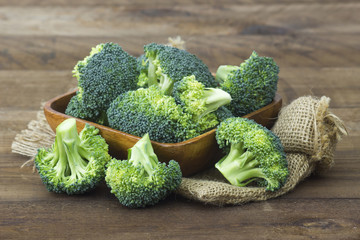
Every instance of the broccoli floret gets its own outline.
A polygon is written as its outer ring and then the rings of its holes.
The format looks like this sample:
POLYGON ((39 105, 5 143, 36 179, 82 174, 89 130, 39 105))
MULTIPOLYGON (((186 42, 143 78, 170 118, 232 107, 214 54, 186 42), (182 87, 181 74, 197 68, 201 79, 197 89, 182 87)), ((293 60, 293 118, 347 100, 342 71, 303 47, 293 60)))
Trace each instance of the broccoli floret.
POLYGON ((273 101, 277 90, 279 68, 271 57, 261 57, 254 51, 250 57, 238 66, 230 66, 228 65, 220 66, 217 71, 217 81, 221 83, 221 87, 220 88, 229 93, 233 99, 228 108, 230 109, 234 116, 239 117, 259 109, 267 105, 273 101))
POLYGON ((227 119, 228 118, 234 117, 234 116, 230 110, 225 106, 222 106, 218 108, 214 113, 216 116, 219 122, 221 122, 227 119))
POLYGON ((113 159, 108 163, 105 178, 107 185, 111 188, 111 192, 118 198, 120 203, 128 207, 135 208, 144 207, 156 204, 167 196, 179 186, 181 182, 182 173, 179 165, 175 160, 170 160, 168 164, 160 162, 155 154, 148 134, 144 134, 146 135, 136 143, 129 151, 127 160, 119 160, 113 159))
POLYGON ((69 115, 89 120, 99 119, 103 119, 107 109, 112 101, 120 94, 137 88, 137 81, 139 74, 137 66, 136 58, 130 55, 121 48, 118 44, 112 43, 102 43, 93 48, 89 56, 85 57, 85 59, 77 63, 73 71, 74 76, 78 79, 78 91, 76 95, 77 100, 74 100, 69 108, 72 108, 66 111, 69 115), (74 104, 76 101, 81 104, 74 104), (76 108, 80 106, 80 110, 76 108))
POLYGON ((184 111, 175 101, 173 97, 165 95, 155 86, 151 86, 148 88, 140 88, 135 91, 130 91, 122 94, 112 102, 107 112, 109 127, 140 137, 147 133, 149 134, 151 139, 155 141, 170 143, 180 142, 192 138, 201 134, 198 124, 192 120, 192 116, 184 111))
POLYGON ((245 118, 235 117, 222 121, 216 131, 216 139, 220 148, 224 148, 227 154, 214 165, 232 185, 239 186, 245 186, 251 182, 256 181, 258 185, 266 187, 266 190, 275 191, 284 185, 288 175, 288 171, 286 157, 281 143, 278 137, 269 130, 253 121, 245 118))
POLYGON ((195 75, 191 75, 183 78, 182 80, 175 83, 172 95, 175 99, 177 103, 183 106, 185 110, 199 119, 206 115, 215 111, 221 106, 229 104, 231 101, 231 96, 226 92, 220 89, 216 88, 206 88, 201 82, 197 81, 195 75))
POLYGON ((70 116, 82 119, 84 119, 104 125, 108 125, 107 120, 106 112, 102 111, 99 116, 99 113, 91 109, 85 108, 81 100, 80 102, 79 99, 77 95, 74 95, 70 100, 64 113, 70 116))
POLYGON ((104 139, 98 134, 99 130, 93 126, 87 124, 78 135, 76 125, 76 121, 73 117, 62 122, 56 129, 56 134, 55 141, 50 149, 40 148, 35 158, 35 165, 43 182, 49 191, 58 193, 79 194, 86 192, 94 188, 100 182, 104 179, 105 173, 105 165, 111 158, 108 152, 108 146, 104 139))
POLYGON ((184 50, 169 46, 153 43, 144 46, 145 57, 148 59, 142 63, 144 66, 148 65, 147 69, 141 71, 139 82, 143 84, 146 82, 148 86, 155 85, 159 87, 165 94, 171 94, 174 83, 182 80, 185 76, 195 75, 196 79, 201 82, 207 87, 216 87, 217 85, 214 78, 206 65, 198 58, 194 55, 184 50))

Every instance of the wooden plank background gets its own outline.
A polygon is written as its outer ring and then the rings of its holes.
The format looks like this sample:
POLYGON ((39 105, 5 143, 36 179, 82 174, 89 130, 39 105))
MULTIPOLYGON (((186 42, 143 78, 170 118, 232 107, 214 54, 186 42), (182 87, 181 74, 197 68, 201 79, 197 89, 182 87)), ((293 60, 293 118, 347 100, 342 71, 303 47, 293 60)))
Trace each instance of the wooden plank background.
POLYGON ((338 1, 334 0, 270 1, 231 0, 217 1, 185 0, 181 1, 79 0, 53 0, 49 1, 33 0, 0 0, 0 239, 227 239, 360 239, 360 72, 360 2, 355 0, 338 1), (117 42, 127 51, 136 56, 140 55, 144 44, 152 42, 167 43, 167 37, 181 36, 186 42, 187 49, 201 58, 213 72, 220 64, 238 64, 256 50, 259 54, 273 57, 280 67, 279 92, 286 104, 303 95, 328 96, 332 99, 331 104, 332 111, 346 122, 350 135, 338 144, 333 169, 321 175, 309 177, 290 193, 284 196, 264 202, 247 204, 243 206, 220 208, 186 200, 178 196, 172 196, 154 207, 145 209, 128 209, 120 205, 104 184, 95 191, 82 196, 65 196, 47 192, 37 174, 33 174, 31 167, 19 168, 28 158, 11 153, 11 143, 18 132, 26 128, 27 123, 35 118, 41 102, 63 93, 77 84, 70 71, 77 61, 88 54, 91 47, 101 42, 117 42))

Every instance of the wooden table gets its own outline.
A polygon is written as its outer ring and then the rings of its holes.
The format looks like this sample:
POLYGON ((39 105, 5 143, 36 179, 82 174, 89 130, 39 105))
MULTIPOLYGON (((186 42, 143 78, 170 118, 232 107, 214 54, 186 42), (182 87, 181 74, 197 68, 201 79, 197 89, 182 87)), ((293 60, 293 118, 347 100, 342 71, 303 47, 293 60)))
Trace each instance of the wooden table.
POLYGON ((290 0, 272 1, 215 1, 146 1, 77 0, 49 1, 32 0, 22 1, 0 0, 0 239, 226 239, 360 239, 360 32, 360 3, 355 0, 338 1, 334 0, 315 1, 303 0, 296 2, 290 0), (38 175, 33 173, 31 167, 19 168, 29 158, 11 153, 11 144, 16 134, 35 118, 41 102, 63 93, 76 85, 71 71, 76 62, 88 54, 91 47, 101 42, 117 42, 127 51, 135 56, 141 55, 143 45, 152 42, 166 43, 168 38, 178 35, 183 38, 189 51, 199 56, 214 72, 220 64, 238 64, 255 50, 261 55, 273 57, 280 67, 279 93, 283 96, 284 104, 304 95, 327 96, 331 98, 331 110, 346 122, 350 135, 338 144, 333 169, 321 175, 309 177, 290 193, 277 199, 233 207, 216 207, 190 201, 177 196, 172 196, 154 207, 143 209, 128 209, 120 205, 104 184, 95 191, 81 196, 67 196, 47 192, 38 175))

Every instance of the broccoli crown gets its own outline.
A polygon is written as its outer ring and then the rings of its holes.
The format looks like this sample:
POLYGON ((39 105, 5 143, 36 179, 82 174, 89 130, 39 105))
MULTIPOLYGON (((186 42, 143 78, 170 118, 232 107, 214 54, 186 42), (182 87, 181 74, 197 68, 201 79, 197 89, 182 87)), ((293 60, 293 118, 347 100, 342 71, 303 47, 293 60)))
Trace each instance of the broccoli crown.
POLYGON ((98 112, 100 111, 95 111, 91 109, 87 108, 85 108, 82 101, 79 101, 78 95, 76 95, 71 98, 65 111, 65 115, 66 114, 70 116, 82 119, 86 119, 90 121, 104 125, 108 125, 107 120, 106 112, 104 111, 98 112))
POLYGON ((286 157, 281 143, 278 137, 268 129, 251 120, 245 118, 235 117, 222 121, 216 131, 216 139, 220 148, 224 148, 227 153, 215 166, 232 185, 241 186, 245 186, 251 182, 256 181, 261 186, 265 186, 267 190, 275 191, 285 184, 288 175, 288 171, 286 157))
POLYGON ((144 46, 144 50, 147 61, 144 61, 143 65, 148 64, 147 70, 141 72, 139 81, 143 83, 145 82, 149 85, 147 86, 156 85, 166 94, 171 94, 174 83, 181 80, 186 76, 195 75, 197 79, 205 85, 205 87, 216 87, 217 85, 214 78, 206 65, 196 56, 184 50, 169 46, 153 43, 144 46))
POLYGON ((73 113, 82 112, 82 115, 90 114, 83 118, 88 119, 98 118, 100 115, 104 113, 110 104, 118 95, 127 91, 136 89, 139 72, 137 66, 136 58, 130 55, 121 48, 118 44, 112 43, 103 43, 96 46, 85 59, 77 63, 73 71, 74 76, 77 78, 79 90, 77 94, 78 101, 82 103, 83 110, 74 110, 74 106, 80 106, 75 104, 69 112, 73 113))
POLYGON ((259 109, 271 103, 277 90, 279 68, 271 57, 259 57, 255 50, 250 57, 238 67, 228 66, 223 66, 218 69, 217 73, 223 80, 220 88, 229 93, 233 99, 229 106, 229 108, 235 116, 242 116, 259 109))
POLYGON ((64 121, 57 127, 55 141, 50 149, 40 148, 35 158, 35 165, 43 182, 49 191, 58 193, 79 194, 86 192, 94 188, 105 177, 105 165, 111 158, 108 152, 108 146, 104 139, 98 134, 99 130, 92 126, 86 125, 79 135, 76 126, 76 121, 73 117, 64 121))
POLYGON ((130 91, 122 94, 112 102, 107 112, 109 127, 137 136, 142 136, 147 133, 149 134, 151 139, 155 141, 172 143, 186 140, 201 134, 198 124, 192 120, 192 116, 183 111, 180 105, 177 105, 173 97, 165 95, 155 86, 151 86, 148 88, 140 88, 135 91, 130 91))
POLYGON ((180 185, 182 176, 181 170, 179 165, 175 160, 170 160, 168 164, 160 162, 153 150, 150 139, 148 134, 144 134, 146 135, 141 139, 129 150, 128 159, 126 160, 119 160, 113 159, 108 163, 105 178, 107 185, 111 188, 111 192, 118 198, 120 203, 128 207, 135 208, 144 207, 156 204, 167 196, 180 185))
POLYGON ((229 104, 231 100, 231 96, 226 92, 220 89, 214 88, 206 88, 201 82, 197 81, 195 75, 191 75, 183 78, 182 80, 175 83, 172 95, 175 99, 177 103, 183 106, 185 110, 199 119, 208 114, 217 110, 221 106, 229 104))

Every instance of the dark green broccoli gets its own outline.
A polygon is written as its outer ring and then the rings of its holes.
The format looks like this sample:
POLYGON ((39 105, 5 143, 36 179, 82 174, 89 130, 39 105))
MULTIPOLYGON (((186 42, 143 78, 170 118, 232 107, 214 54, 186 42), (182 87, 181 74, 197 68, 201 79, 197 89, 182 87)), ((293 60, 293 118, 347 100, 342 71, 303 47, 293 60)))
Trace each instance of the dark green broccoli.
POLYGON ((74 76, 77 78, 79 91, 71 102, 65 113, 71 116, 91 120, 105 119, 104 115, 111 102, 120 94, 137 88, 137 81, 139 74, 137 66, 136 58, 125 52, 118 44, 112 43, 98 44, 84 60, 78 62, 73 71, 74 76))
POLYGON ((147 133, 149 134, 152 140, 160 142, 172 143, 184 141, 199 135, 202 133, 197 122, 193 121, 191 115, 186 113, 175 101, 173 97, 165 95, 155 86, 151 86, 148 88, 140 88, 135 91, 130 91, 123 94, 116 98, 110 106, 107 112, 109 127, 140 137, 147 133))
POLYGON ((171 94, 174 83, 181 80, 186 76, 195 75, 196 79, 205 85, 205 87, 216 87, 217 85, 214 78, 206 65, 198 58, 194 55, 184 50, 169 46, 153 43, 144 46, 145 57, 148 59, 142 63, 145 67, 147 63, 148 68, 141 71, 139 80, 140 86, 145 86, 145 82, 149 86, 154 85, 158 86, 165 94, 171 94))
POLYGON ((220 148, 225 149, 226 154, 215 166, 232 185, 239 186, 245 186, 255 180, 259 186, 263 186, 270 191, 275 191, 284 185, 288 175, 287 160, 281 143, 278 137, 269 130, 253 121, 245 118, 235 117, 222 121, 216 131, 216 139, 220 148))
POLYGON ((104 125, 107 125, 107 119, 106 112, 101 111, 100 115, 97 110, 89 109, 90 108, 85 108, 82 101, 79 101, 78 95, 74 95, 70 100, 65 111, 65 114, 78 118, 83 119, 104 125))
POLYGON ((56 129, 56 134, 55 141, 50 149, 40 148, 35 158, 35 165, 43 182, 49 191, 58 193, 79 194, 86 192, 94 188, 100 182, 104 179, 105 173, 105 165, 111 158, 108 152, 108 146, 104 139, 98 134, 99 130, 94 127, 87 124, 82 131, 78 134, 76 126, 76 121, 73 117, 62 122, 56 129))
POLYGON ((274 60, 269 57, 261 57, 254 51, 250 57, 238 66, 233 66, 225 65, 218 68, 216 75, 216 79, 220 84, 220 88, 229 93, 232 97, 232 101, 228 107, 235 117, 240 117, 259 109, 267 105, 273 101, 277 90, 278 77, 279 69, 274 60))
POLYGON ((216 116, 219 122, 221 122, 227 119, 228 118, 234 117, 234 116, 230 110, 225 106, 222 106, 218 108, 214 113, 216 116))
POLYGON ((120 203, 128 207, 135 208, 150 206, 155 204, 166 197, 180 185, 182 176, 181 170, 179 165, 175 160, 170 160, 168 164, 160 162, 155 154, 148 134, 144 134, 146 135, 136 143, 129 151, 127 160, 118 160, 114 159, 109 162, 107 167, 105 180, 111 191, 119 200, 120 203))

